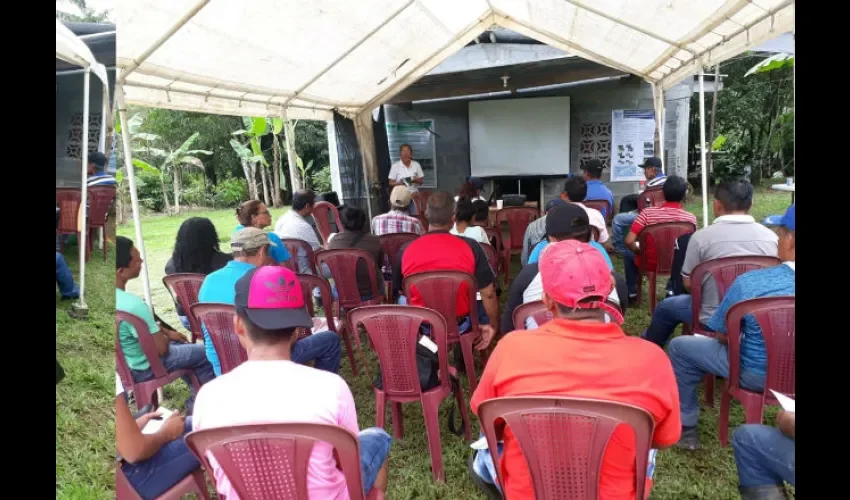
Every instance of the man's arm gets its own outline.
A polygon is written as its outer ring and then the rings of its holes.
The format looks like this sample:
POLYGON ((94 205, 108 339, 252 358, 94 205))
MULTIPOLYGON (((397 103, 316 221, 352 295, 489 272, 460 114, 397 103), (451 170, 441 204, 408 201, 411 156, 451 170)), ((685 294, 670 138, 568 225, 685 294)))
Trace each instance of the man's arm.
POLYGON ((701 261, 701 248, 700 243, 701 239, 699 231, 689 239, 685 255, 682 266, 681 273, 683 280, 683 285, 686 290, 690 291, 692 286, 690 275, 701 261))
MULTIPOLYGON (((486 349, 489 345, 495 335, 498 331, 499 306, 495 290, 495 283, 490 283, 487 287, 480 289, 482 303, 490 321, 488 328, 482 327, 482 340, 475 346, 480 350, 486 349)), ((477 307, 473 303, 470 307, 477 307)))
POLYGON ((130 463, 134 463, 148 459, 158 452, 161 447, 182 435, 184 428, 184 417, 175 415, 170 417, 155 434, 143 434, 141 428, 152 416, 143 416, 138 421, 134 419, 129 407, 122 392, 116 399, 116 449, 123 459, 130 463))
POLYGON ((412 182, 416 184, 420 185, 424 183, 424 172, 421 167, 421 165, 417 161, 415 170, 413 175, 412 182))
POLYGON ((631 250, 635 253, 639 253, 640 252, 639 248, 637 244, 637 234, 631 231, 630 231, 626 237, 624 241, 625 245, 631 250))
POLYGON ((783 410, 780 410, 777 415, 777 425, 781 432, 787 436, 793 439, 795 438, 795 412, 787 412, 783 410))
POLYGON ((638 240, 638 235, 645 226, 646 224, 646 217, 642 212, 636 218, 630 228, 629 232, 624 241, 624 244, 631 250, 636 253, 640 252, 637 242, 638 240))
POLYGON ((726 317, 730 308, 743 299, 740 282, 740 275, 733 283, 727 291, 720 304, 706 324, 706 326, 716 333, 715 339, 719 342, 725 344, 727 343, 727 338, 726 317))

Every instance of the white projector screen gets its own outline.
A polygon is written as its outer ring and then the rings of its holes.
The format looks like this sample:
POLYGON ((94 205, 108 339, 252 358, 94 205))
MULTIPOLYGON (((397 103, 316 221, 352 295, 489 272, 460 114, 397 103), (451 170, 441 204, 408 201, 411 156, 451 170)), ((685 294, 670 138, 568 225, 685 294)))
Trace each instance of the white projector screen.
POLYGON ((469 127, 471 175, 476 177, 561 175, 565 176, 569 173, 570 153, 570 98, 566 96, 555 97, 514 99, 470 102, 469 107, 469 127))

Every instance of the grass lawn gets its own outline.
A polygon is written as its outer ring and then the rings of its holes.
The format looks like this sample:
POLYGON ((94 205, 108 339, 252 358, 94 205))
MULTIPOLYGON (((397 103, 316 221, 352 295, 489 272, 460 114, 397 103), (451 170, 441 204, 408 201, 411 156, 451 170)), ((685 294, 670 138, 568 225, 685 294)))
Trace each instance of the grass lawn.
MULTIPOLYGON (((441 485, 431 481, 430 461, 421 410, 417 404, 404 405, 405 438, 393 443, 390 460, 390 499, 424 498, 442 499, 483 498, 469 479, 466 464, 471 449, 461 439, 449 433, 444 424, 441 430, 446 483, 441 485)), ((700 420, 703 449, 692 454, 673 449, 663 451, 658 455, 652 499, 737 499, 737 477, 731 448, 721 449, 717 437, 719 397, 718 392, 715 409, 705 409, 700 420)), ((145 218, 143 228, 154 303, 158 314, 173 325, 179 325, 170 296, 161 283, 165 264, 170 256, 177 230, 182 220, 190 216, 209 217, 217 227, 224 251, 236 223, 233 211, 227 210, 194 212, 178 217, 156 216, 145 218)), ((361 428, 373 426, 375 422, 374 400, 369 381, 364 376, 354 377, 345 358, 342 363, 341 374, 348 382, 354 394, 361 428)), ((791 201, 787 193, 758 190, 753 214, 758 220, 767 214, 783 213, 791 201)), ((645 329, 650 320, 645 299, 642 308, 629 309, 624 328, 630 334, 637 335, 645 329)), ((179 407, 188 392, 182 384, 176 382, 166 389, 166 407, 179 407)), ((102 480, 99 467, 92 466, 85 478, 88 486, 102 480)), ((743 415, 739 406, 732 404, 731 428, 743 423, 743 415)), ((112 385, 110 372, 105 376, 97 376, 96 383, 105 391, 112 385)), ((701 199, 695 198, 686 205, 701 220, 701 199)), ((132 223, 118 228, 118 234, 135 239, 132 223)), ((127 290, 142 295, 141 280, 134 280, 127 290)), ((287 209, 272 209, 274 222, 287 209)), ((622 273, 622 259, 614 259, 616 267, 622 273)), ((473 435, 477 435, 478 424, 473 415, 473 435)), ((102 440, 106 428, 91 437, 102 440)), ((767 421, 772 423, 775 412, 769 409, 767 421)), ((96 361, 87 354, 79 361, 89 360, 93 365, 96 361)), ((443 404, 442 423, 448 410, 448 404, 443 404)), ((111 342, 111 331, 107 331, 104 342, 111 342)), ((515 259, 513 276, 518 272, 519 262, 515 259)), ((386 429, 391 432, 389 415, 386 429)), ((59 482, 59 469, 57 465, 57 486, 59 482)), ((105 361, 111 367, 111 357, 105 361)), ((103 344, 112 353, 111 346, 103 344)))

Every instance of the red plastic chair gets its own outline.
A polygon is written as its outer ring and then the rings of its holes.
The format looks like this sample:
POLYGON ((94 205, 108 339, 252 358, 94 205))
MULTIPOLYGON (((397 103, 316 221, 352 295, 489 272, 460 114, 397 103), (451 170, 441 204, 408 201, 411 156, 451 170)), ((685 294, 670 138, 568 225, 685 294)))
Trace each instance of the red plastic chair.
POLYGON ((281 240, 290 256, 290 259, 283 264, 285 266, 297 274, 304 272, 298 268, 298 254, 299 250, 304 252, 310 267, 309 271, 313 274, 317 274, 317 268, 315 258, 315 253, 310 243, 300 239, 286 238, 281 240))
POLYGON ((501 229, 503 221, 508 223, 510 236, 508 245, 506 245, 510 255, 521 253, 524 235, 529 224, 539 217, 539 210, 535 208, 523 207, 507 207, 497 211, 496 222, 496 229, 501 229))
MULTIPOLYGON (((74 188, 56 188, 56 205, 59 209, 59 220, 56 230, 56 235, 59 239, 60 253, 64 253, 64 237, 60 238, 58 237, 72 234, 77 236, 78 245, 86 245, 86 261, 88 261, 90 256, 90 249, 87 242, 82 241, 81 234, 78 228, 78 218, 82 201, 82 194, 80 189, 74 188)), ((92 236, 89 233, 88 238, 92 236)))
POLYGON ((453 391, 450 382, 448 360, 448 348, 446 330, 447 324, 443 316, 435 310, 419 307, 392 305, 359 307, 349 313, 350 324, 356 326, 362 323, 379 357, 383 389, 374 388, 376 399, 376 427, 385 427, 386 400, 391 402, 393 433, 396 439, 403 439, 402 403, 419 401, 422 406, 429 445, 433 478, 437 481, 445 481, 442 459, 442 450, 440 437, 439 408, 441 402, 453 393, 460 411, 467 441, 471 438, 467 406, 459 383, 453 391), (416 357, 416 348, 422 323, 431 324, 431 340, 436 342, 441 385, 423 392, 419 381, 416 357))
POLYGON ((484 244, 480 245, 486 255, 490 266, 494 273, 494 275, 498 276, 497 272, 498 272, 500 260, 495 249, 494 249, 492 245, 484 244))
POLYGON ((774 390, 794 398, 796 385, 795 378, 795 297, 791 296, 759 298, 743 301, 733 306, 727 314, 726 319, 730 372, 721 400, 718 430, 722 447, 726 447, 728 440, 729 402, 733 397, 742 403, 744 409, 746 423, 761 424, 765 405, 780 405, 770 390, 774 390), (739 381, 740 369, 740 356, 741 322, 746 315, 753 315, 762 330, 767 354, 767 375, 763 392, 755 392, 742 388, 739 381))
POLYGON ((496 251, 496 253, 502 257, 497 268, 494 268, 494 272, 501 273, 503 276, 504 284, 507 289, 510 285, 510 269, 511 255, 509 249, 506 248, 503 242, 501 227, 488 227, 484 227, 485 232, 490 240, 491 244, 496 251))
MULTIPOLYGON (((417 193, 413 193, 411 197, 414 204, 417 215, 421 215, 425 219, 428 199, 430 196, 430 192, 418 191, 417 193)), ((427 225, 427 218, 425 222, 427 225)), ((427 226, 426 229, 427 232, 427 226)))
MULTIPOLYGON (((104 229, 104 241, 103 248, 104 262, 107 258, 106 225, 109 211, 116 195, 117 187, 105 185, 103 186, 95 186, 88 188, 88 230, 90 235, 94 229, 104 229)), ((94 239, 89 237, 90 252, 94 239)))
POLYGON ((199 273, 175 273, 175 274, 164 276, 162 280, 165 287, 171 295, 173 301, 179 304, 181 309, 186 313, 190 324, 191 336, 192 343, 194 343, 199 339, 204 340, 203 333, 197 320, 191 312, 191 306, 198 303, 198 297, 201 286, 206 276, 199 273))
POLYGON ((219 362, 222 375, 228 373, 244 362, 248 360, 247 352, 242 346, 234 330, 235 307, 231 304, 217 303, 196 303, 190 307, 191 315, 196 317, 199 325, 205 326, 211 340, 219 362))
MULTIPOLYGON (((213 457, 219 465, 240 498, 244 500, 261 499, 308 499, 307 473, 314 444, 318 442, 329 443, 336 450, 351 500, 362 500, 366 497, 363 489, 360 460, 359 442, 356 435, 342 427, 315 423, 275 423, 273 424, 245 425, 200 430, 189 433, 185 439, 188 447, 208 471, 214 471, 208 457, 213 457)), ((373 489, 367 499, 383 499, 383 492, 373 489)))
POLYGON ((663 194, 663 185, 659 185, 645 190, 638 195, 637 205, 638 211, 642 211, 644 208, 651 207, 658 207, 664 204, 666 201, 663 194))
POLYGON ((436 310, 447 320, 447 341, 449 346, 460 342, 463 355, 464 365, 470 388, 470 393, 474 392, 477 386, 477 378, 475 372, 473 354, 473 347, 480 334, 476 295, 478 288, 476 280, 472 275, 457 271, 436 271, 418 273, 405 277, 403 281, 403 288, 405 296, 410 300, 413 295, 414 291, 420 295, 426 307, 436 310), (471 324, 470 331, 460 336, 457 320, 457 301, 463 285, 465 285, 470 307, 469 313, 471 324))
POLYGON ((644 409, 628 404, 599 400, 564 397, 534 396, 491 398, 481 403, 478 410, 481 426, 487 438, 488 446, 503 488, 497 443, 503 436, 505 426, 509 427, 527 462, 537 500, 574 499, 595 500, 599 498, 599 480, 605 450, 617 426, 623 424, 631 426, 635 433, 636 452, 635 463, 635 498, 644 499, 647 465, 655 426, 653 416, 644 409))
MULTIPOLYGON (((206 483, 202 469, 198 468, 175 485, 163 494, 157 497, 156 500, 180 500, 185 495, 194 493, 200 498, 205 500, 209 499, 206 483)), ((116 494, 117 500, 142 500, 141 496, 137 493, 119 465, 116 468, 116 494)))
MULTIPOLYGON (((762 256, 740 256, 714 259, 701 263, 695 267, 691 273, 693 314, 690 327, 686 333, 695 333, 707 336, 713 337, 714 333, 703 329, 699 320, 702 297, 702 283, 707 276, 713 276, 720 302, 728 289, 737 277, 749 271, 778 265, 782 262, 778 257, 762 256)), ((714 375, 708 374, 705 378, 705 404, 710 407, 714 407, 714 375)))
POLYGON ((326 201, 319 201, 314 204, 313 215, 318 230, 322 239, 324 245, 327 245, 331 233, 342 231, 342 225, 337 207, 331 203, 326 201), (330 217, 332 213, 336 230, 337 231, 333 231, 330 225, 331 224, 330 217))
POLYGON ((150 404, 156 409, 158 405, 156 390, 184 376, 188 376, 196 390, 200 389, 200 384, 193 370, 185 369, 168 372, 163 365, 159 356, 148 326, 144 320, 133 314, 115 310, 116 367, 124 387, 132 391, 135 396, 136 406, 140 408, 150 404), (133 378, 122 349, 119 337, 120 324, 126 322, 135 328, 140 346, 146 357, 154 377, 144 382, 135 382, 133 378))
POLYGON ((385 297, 392 298, 392 278, 391 274, 394 267, 400 251, 403 246, 419 237, 416 233, 392 233, 379 236, 381 247, 385 256, 385 261, 388 262, 390 273, 390 279, 385 280, 385 297))
POLYGON ((586 200, 582 202, 584 206, 598 210, 600 213, 607 214, 605 218, 607 225, 611 225, 614 216, 613 209, 610 204, 608 200, 598 199, 600 200, 586 200))
POLYGON ((639 261, 637 303, 640 304, 642 299, 642 291, 643 277, 646 276, 648 280, 649 296, 649 308, 650 314, 654 313, 657 300, 656 286, 658 276, 671 276, 672 266, 676 239, 684 234, 696 232, 695 224, 684 222, 670 222, 650 225, 643 228, 638 235, 638 241, 641 252, 639 261), (651 247, 655 249, 655 265, 651 267, 648 262, 647 251, 651 247))
POLYGON ((514 311, 512 317, 515 330, 526 330, 526 322, 528 318, 533 318, 538 325, 542 325, 547 322, 552 320, 554 317, 552 313, 548 311, 542 301, 538 300, 520 305, 514 311))

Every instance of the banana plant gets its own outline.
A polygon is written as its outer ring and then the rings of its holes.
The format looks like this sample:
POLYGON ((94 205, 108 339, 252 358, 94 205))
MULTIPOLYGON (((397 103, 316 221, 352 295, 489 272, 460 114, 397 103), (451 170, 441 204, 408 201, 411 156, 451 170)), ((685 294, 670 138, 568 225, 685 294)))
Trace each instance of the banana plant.
POLYGON ((279 118, 251 117, 243 117, 243 129, 233 132, 233 136, 242 136, 249 140, 247 144, 239 143, 243 146, 249 147, 252 153, 251 157, 245 156, 232 145, 243 162, 243 168, 253 197, 258 198, 258 189, 256 185, 256 168, 259 164, 263 189, 264 201, 268 205, 270 200, 269 191, 275 207, 281 205, 280 194, 280 157, 278 137, 283 128, 283 121, 279 118), (269 133, 273 134, 273 153, 272 178, 270 183, 266 170, 269 166, 261 149, 261 138, 269 133))
POLYGON ((167 191, 166 181, 169 174, 173 180, 174 213, 180 214, 180 206, 181 176, 184 169, 197 169, 202 171, 204 166, 198 155, 212 155, 213 151, 189 149, 199 136, 199 132, 195 132, 175 150, 169 152, 156 148, 147 147, 139 148, 139 152, 145 152, 155 158, 161 159, 159 166, 155 166, 139 158, 133 158, 133 165, 141 170, 155 174, 159 177, 161 187, 167 212, 171 213, 167 191))

